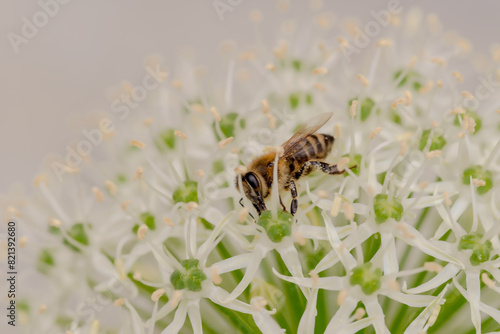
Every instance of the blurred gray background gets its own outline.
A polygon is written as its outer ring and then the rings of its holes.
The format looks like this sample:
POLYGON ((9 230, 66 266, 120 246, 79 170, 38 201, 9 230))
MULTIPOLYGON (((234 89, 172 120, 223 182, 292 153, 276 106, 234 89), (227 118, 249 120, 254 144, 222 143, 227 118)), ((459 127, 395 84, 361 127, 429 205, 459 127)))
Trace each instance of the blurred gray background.
MULTIPOLYGON (((272 20, 276 12, 276 0, 243 0, 230 12, 226 12, 222 22, 215 11, 212 0, 180 1, 140 0, 70 0, 59 9, 27 44, 20 44, 17 55, 9 42, 9 32, 21 35, 24 16, 30 20, 41 9, 38 1, 1 0, 0 4, 1 38, 0 66, 2 75, 0 83, 1 100, 0 145, 1 158, 0 193, 6 192, 14 180, 29 187, 45 156, 50 153, 65 154, 65 146, 82 136, 75 120, 87 114, 111 107, 106 92, 110 86, 115 86, 121 81, 142 78, 144 74, 143 60, 146 55, 156 52, 164 55, 166 65, 174 64, 181 46, 193 45, 199 51, 197 59, 207 65, 217 60, 216 48, 221 40, 231 38, 244 45, 253 42, 252 26, 248 18, 252 9, 259 9, 264 13, 263 30, 276 31, 278 25, 272 20)), ((456 30, 472 41, 475 49, 487 52, 490 43, 498 42, 500 2, 496 0, 483 1, 431 0, 416 1, 400 0, 405 10, 415 5, 428 13, 433 12, 439 15, 445 28, 456 30)), ((333 12, 337 19, 355 15, 365 22, 371 19, 370 11, 386 9, 389 0, 342 1, 325 1, 323 10, 333 12)), ((298 15, 309 15, 309 1, 292 1, 291 13, 298 15)), ((56 0, 40 0, 44 3, 56 0)))

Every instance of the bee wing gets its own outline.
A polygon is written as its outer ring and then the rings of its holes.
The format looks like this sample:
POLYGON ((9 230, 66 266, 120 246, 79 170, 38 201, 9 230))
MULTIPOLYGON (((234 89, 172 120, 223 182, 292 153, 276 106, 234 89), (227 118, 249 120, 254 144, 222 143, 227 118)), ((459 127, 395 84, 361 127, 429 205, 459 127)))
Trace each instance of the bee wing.
POLYGON ((332 117, 333 113, 325 113, 316 117, 309 123, 305 125, 300 127, 295 134, 282 145, 284 151, 281 158, 283 158, 293 154, 300 143, 302 139, 316 132, 332 117))

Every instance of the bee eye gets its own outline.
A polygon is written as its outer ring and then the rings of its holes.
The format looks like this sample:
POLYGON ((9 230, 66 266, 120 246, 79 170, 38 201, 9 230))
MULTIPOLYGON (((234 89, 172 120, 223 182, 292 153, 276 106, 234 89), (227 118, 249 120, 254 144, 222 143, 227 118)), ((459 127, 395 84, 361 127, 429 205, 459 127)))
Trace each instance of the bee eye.
POLYGON ((254 189, 257 189, 259 186, 259 182, 254 173, 248 173, 245 175, 245 179, 250 186, 254 189))

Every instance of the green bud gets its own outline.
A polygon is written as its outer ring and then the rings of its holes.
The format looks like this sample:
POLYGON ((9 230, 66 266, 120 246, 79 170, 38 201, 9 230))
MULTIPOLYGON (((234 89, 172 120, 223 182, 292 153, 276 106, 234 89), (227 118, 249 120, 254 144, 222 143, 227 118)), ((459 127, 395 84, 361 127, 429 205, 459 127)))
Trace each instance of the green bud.
MULTIPOLYGON (((226 138, 233 137, 234 137, 235 133, 236 125, 236 120, 239 116, 238 113, 233 112, 222 116, 221 119, 220 123, 219 123, 221 131, 224 135, 226 138)), ((240 123, 239 124, 240 128, 244 129, 246 126, 246 122, 244 119, 240 119, 240 123)), ((220 138, 216 131, 216 135, 218 140, 222 140, 224 138, 220 138)), ((213 124, 214 130, 215 128, 215 120, 213 124)))
POLYGON ((476 266, 487 261, 489 261, 491 252, 493 248, 491 241, 487 240, 483 243, 481 240, 484 235, 477 233, 473 233, 466 235, 462 236, 459 242, 458 249, 461 250, 472 250, 472 254, 470 258, 470 261, 473 266, 476 266))
MULTIPOLYGON (((409 84, 412 83, 413 88, 415 91, 419 91, 422 86, 422 85, 418 80, 420 76, 417 72, 411 70, 406 73, 406 74, 399 82, 398 87, 400 88, 409 84)), ((394 75, 394 80, 398 80, 400 76, 403 72, 402 68, 401 70, 396 71, 394 75)))
MULTIPOLYGON (((67 233, 73 240, 81 244, 86 246, 89 245, 89 241, 88 237, 86 233, 85 227, 83 223, 75 223, 70 229, 67 233)), ((64 244, 72 249, 77 252, 81 251, 80 250, 72 244, 65 239, 64 238, 63 243, 64 244)), ((87 228, 91 228, 91 224, 87 224, 87 228)))
POLYGON ((121 183, 122 184, 126 182, 127 180, 127 176, 123 174, 118 174, 117 173, 116 178, 117 183, 121 183))
MULTIPOLYGON (((440 150, 443 148, 446 143, 446 141, 444 137, 437 134, 434 131, 430 146, 429 151, 440 150)), ((430 134, 431 130, 429 129, 424 131, 423 131, 419 146, 419 148, 422 152, 426 146, 429 139, 430 134)))
POLYGON ((186 203, 190 202, 194 202, 198 203, 198 183, 195 181, 186 181, 174 191, 173 196, 173 200, 177 203, 182 202, 186 203))
POLYGON ((369 262, 362 265, 359 265, 353 268, 350 280, 350 285, 359 285, 361 288, 364 294, 369 295, 373 294, 375 292, 380 288, 381 284, 382 270, 379 268, 372 269, 372 264, 373 263, 369 262))
POLYGON ((155 217, 149 212, 143 212, 140 217, 142 222, 151 230, 155 230, 155 217))
POLYGON ((277 219, 273 219, 272 214, 270 210, 266 210, 259 216, 258 224, 264 228, 269 238, 272 242, 277 243, 281 242, 283 238, 291 235, 291 224, 293 221, 293 216, 289 212, 283 211, 278 211, 277 219))
POLYGON ((174 134, 175 130, 173 129, 166 129, 159 134, 157 145, 160 149, 161 151, 161 148, 167 148, 174 149, 175 147, 176 141, 176 137, 174 134))
POLYGON ((50 269, 55 265, 55 261, 52 253, 49 249, 45 248, 44 250, 43 248, 38 258, 37 269, 39 271, 44 274, 47 274, 50 269))
POLYGON ((302 62, 300 60, 296 59, 294 61, 293 59, 291 63, 293 68, 298 72, 301 70, 302 66, 302 62))
POLYGON ((374 199, 374 206, 375 218, 376 222, 380 224, 386 221, 391 218, 399 222, 401 219, 403 212, 403 207, 401 203, 397 198, 393 197, 392 200, 389 200, 389 196, 386 194, 377 194, 374 199))
POLYGON ((181 271, 175 270, 170 277, 170 281, 174 288, 174 289, 179 290, 186 289, 190 291, 201 291, 202 287, 201 284, 206 278, 206 276, 199 266, 199 260, 195 259, 189 259, 181 261, 181 264, 185 270, 185 273, 181 273, 181 271))
POLYGON ((493 175, 491 171, 483 169, 483 167, 479 165, 474 165, 464 170, 463 174, 463 178, 462 180, 465 185, 470 185, 470 178, 472 175, 472 179, 477 179, 485 181, 486 185, 477 187, 478 194, 482 195, 487 193, 493 186, 493 175))
POLYGON ((296 109, 298 107, 300 99, 299 93, 292 93, 291 95, 290 93, 289 100, 290 106, 292 110, 296 109))

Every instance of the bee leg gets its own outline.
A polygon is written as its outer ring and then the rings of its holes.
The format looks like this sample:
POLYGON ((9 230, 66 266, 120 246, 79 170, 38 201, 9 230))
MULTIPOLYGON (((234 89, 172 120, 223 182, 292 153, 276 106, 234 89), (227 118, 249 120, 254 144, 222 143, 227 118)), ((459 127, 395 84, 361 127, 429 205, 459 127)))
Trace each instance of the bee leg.
POLYGON ((345 173, 345 170, 340 171, 337 167, 337 165, 330 164, 325 162, 313 160, 312 160, 305 162, 301 169, 296 173, 295 177, 296 179, 300 178, 303 174, 306 175, 312 171, 315 170, 321 171, 324 173, 332 175, 337 174, 341 174, 345 173))
POLYGON ((286 206, 284 205, 282 201, 281 196, 279 197, 280 201, 280 205, 282 206, 283 211, 285 211, 286 213, 287 209, 286 211, 286 206))
POLYGON ((290 182, 290 189, 292 197, 291 208, 290 206, 290 211, 292 215, 295 215, 298 206, 297 195, 297 191, 295 183, 292 179, 290 182))

